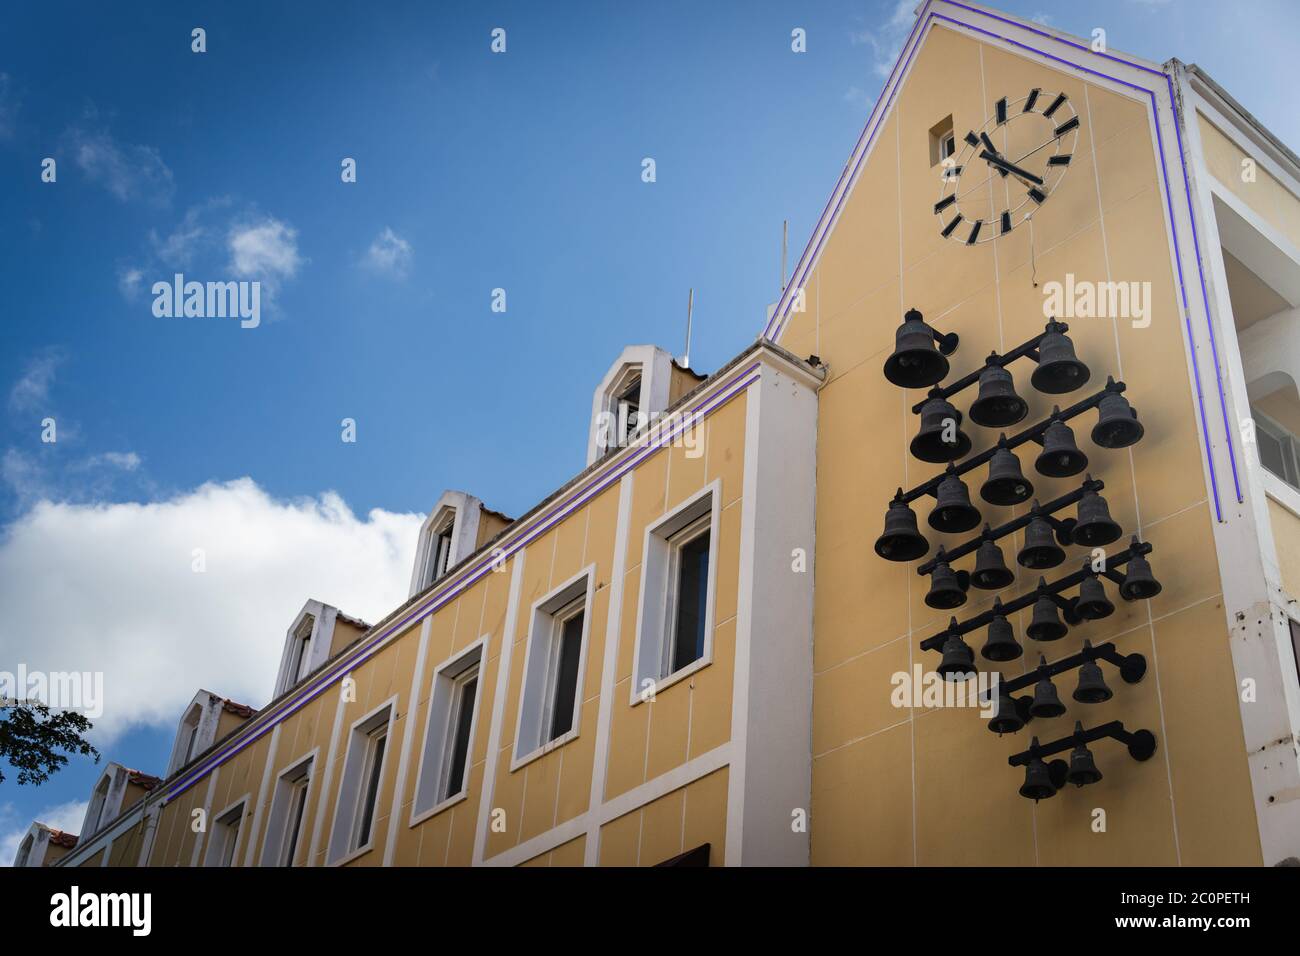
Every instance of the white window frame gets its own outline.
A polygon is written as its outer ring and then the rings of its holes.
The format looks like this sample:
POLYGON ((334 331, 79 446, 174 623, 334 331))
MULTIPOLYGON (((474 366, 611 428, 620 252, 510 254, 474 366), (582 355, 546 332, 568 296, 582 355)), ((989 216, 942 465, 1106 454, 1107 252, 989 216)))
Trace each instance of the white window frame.
POLYGON ((203 866, 220 868, 237 866, 240 858, 241 845, 247 829, 245 818, 251 794, 247 793, 210 818, 211 822, 203 866), (234 834, 234 839, 227 855, 228 832, 231 826, 229 820, 232 816, 236 817, 237 822, 234 834), (229 864, 222 862, 228 856, 229 864))
POLYGON ((481 715, 484 692, 484 672, 488 637, 484 636, 465 649, 454 654, 435 668, 431 689, 409 826, 414 826, 468 798, 475 740, 481 715), (463 704, 463 689, 472 672, 478 680, 468 736, 467 755, 462 786, 456 793, 446 793, 460 708, 463 704))
POLYGON ((481 500, 462 492, 449 490, 443 493, 422 524, 418 540, 408 596, 412 597, 446 577, 467 557, 476 550, 480 516, 483 509, 481 500), (437 577, 433 577, 437 555, 436 541, 439 533, 447 528, 450 521, 451 535, 450 545, 445 568, 437 577))
POLYGON ((618 398, 627 388, 632 374, 640 375, 640 386, 638 408, 642 424, 641 433, 656 416, 668 408, 670 396, 673 361, 672 356, 662 349, 649 345, 628 346, 610 367, 593 393, 591 417, 588 442, 587 461, 588 466, 612 450, 601 421, 612 408, 617 413, 618 398))
POLYGON ((20 842, 17 854, 15 858, 14 867, 19 868, 28 867, 31 861, 31 857, 35 847, 35 836, 30 832, 24 836, 20 842))
POLYGON ((308 842, 303 838, 307 829, 308 813, 314 793, 317 776, 316 770, 319 746, 292 762, 277 778, 272 798, 261 860, 261 866, 295 866, 295 860, 285 860, 286 842, 294 822, 294 798, 297 793, 302 792, 302 810, 299 819, 299 830, 294 858, 301 857, 308 842))
POLYGON ((635 706, 711 664, 713 660, 716 592, 721 501, 721 482, 715 480, 646 527, 643 550, 633 674, 629 695, 630 703, 635 706), (670 671, 675 623, 676 571, 680 546, 693 538, 677 538, 684 530, 702 528, 706 518, 710 537, 704 626, 705 638, 703 655, 677 671, 670 671))
POLYGON ((287 631, 275 691, 277 697, 295 686, 307 676, 319 669, 328 659, 333 639, 335 623, 339 613, 337 608, 316 600, 309 600, 304 605, 287 631), (311 632, 303 655, 297 651, 304 639, 304 630, 309 627, 311 632))
POLYGON ((591 612, 595 590, 595 565, 591 564, 532 604, 520 694, 511 767, 512 772, 580 736, 586 665, 590 649, 591 612), (583 617, 572 725, 570 730, 551 740, 544 740, 545 730, 553 720, 555 684, 562 624, 574 614, 579 601, 583 617))
POLYGON ((1275 474, 1264 462, 1263 455, 1257 450, 1262 468, 1268 473, 1294 490, 1300 491, 1300 452, 1297 447, 1300 443, 1300 437, 1296 436, 1274 419, 1252 407, 1251 414, 1255 422, 1256 432, 1265 434, 1281 445, 1284 457, 1289 458, 1292 473, 1291 477, 1275 474))
POLYGON ((383 774, 388 763, 393 757, 393 729, 397 707, 397 696, 395 695, 352 723, 349 729, 347 748, 334 811, 327 860, 330 865, 343 865, 374 849, 378 819, 381 815, 383 774), (354 846, 363 810, 363 788, 369 776, 372 741, 382 728, 386 736, 384 765, 381 769, 379 790, 376 796, 376 812, 371 824, 368 840, 362 845, 354 846))

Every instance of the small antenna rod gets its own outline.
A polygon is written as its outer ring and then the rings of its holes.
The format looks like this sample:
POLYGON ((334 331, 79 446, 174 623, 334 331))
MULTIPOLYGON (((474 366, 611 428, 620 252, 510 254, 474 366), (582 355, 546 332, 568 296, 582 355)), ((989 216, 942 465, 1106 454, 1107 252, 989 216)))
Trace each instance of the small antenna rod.
POLYGON ((682 360, 683 367, 690 368, 690 355, 692 324, 693 300, 693 286, 688 293, 688 311, 685 350, 682 360))

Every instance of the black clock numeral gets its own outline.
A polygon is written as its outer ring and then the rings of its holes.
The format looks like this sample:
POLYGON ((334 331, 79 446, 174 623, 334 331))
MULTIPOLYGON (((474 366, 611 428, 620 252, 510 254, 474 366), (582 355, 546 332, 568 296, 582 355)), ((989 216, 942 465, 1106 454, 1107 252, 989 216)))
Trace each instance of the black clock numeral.
POLYGON ((1036 204, 1042 204, 1045 200, 1047 198, 1045 194, 1037 188, 1033 187, 1028 190, 1028 195, 1036 204))
POLYGON ((971 146, 978 146, 980 142, 979 137, 972 131, 968 131, 964 138, 964 141, 971 146))
POLYGON ((967 246, 975 243, 980 232, 983 222, 982 220, 976 220, 966 241, 967 246))
POLYGON ((1010 232, 1012 228, 1011 215, 1009 211, 1002 211, 1000 219, 1000 233, 1004 235, 1010 232))
POLYGON ((1054 132, 1055 136, 1059 137, 1076 128, 1080 125, 1080 118, 1076 115, 1069 120, 1057 127, 1054 132))
POLYGON ((1044 111, 1042 115, 1049 118, 1067 101, 1067 97, 1065 93, 1061 93, 1056 98, 1044 111))
POLYGON ((943 229, 941 235, 946 238, 950 236, 952 233, 963 220, 963 217, 961 213, 957 213, 956 217, 943 229))
POLYGON ((997 101, 995 108, 996 112, 997 124, 1001 125, 1007 122, 1007 114, 1008 104, 1005 96, 997 101))
POLYGON ((1046 165, 1053 166, 1066 166, 1070 165, 1072 157, 1071 154, 1063 154, 1049 157, 1046 165))
POLYGON ((1040 93, 1040 88, 1033 88, 1029 93, 1023 108, 1023 112, 1030 112, 1036 103, 1040 93))
POLYGON ((937 214, 941 212, 956 201, 956 194, 950 194, 934 204, 934 212, 937 214))

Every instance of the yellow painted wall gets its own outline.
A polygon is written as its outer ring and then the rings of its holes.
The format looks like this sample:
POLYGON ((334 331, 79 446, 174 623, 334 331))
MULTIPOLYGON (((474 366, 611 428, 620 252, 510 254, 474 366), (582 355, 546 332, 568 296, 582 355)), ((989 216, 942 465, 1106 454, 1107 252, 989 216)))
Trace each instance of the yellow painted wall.
POLYGON ((602 827, 599 863, 603 866, 653 866, 706 843, 710 845, 709 866, 722 866, 725 853, 728 770, 723 768, 613 820, 602 827))
MULTIPOLYGON (((780 344, 799 355, 815 352, 830 364, 830 379, 819 395, 812 836, 814 864, 1257 864, 1260 858, 1200 450, 1148 113, 1142 104, 936 25, 923 47, 806 287, 807 311, 793 319, 780 344), (1088 438, 1095 412, 1071 423, 1125 535, 1136 530, 1155 547, 1151 563, 1165 590, 1151 603, 1124 604, 1109 584, 1115 615, 1074 628, 1064 640, 1041 648, 1051 660, 1076 651, 1084 638, 1144 653, 1153 670, 1139 686, 1125 685, 1105 666, 1115 697, 1104 705, 1070 703, 1072 675, 1057 685, 1070 712, 999 740, 969 710, 893 708, 890 677, 924 658, 917 646, 950 616, 922 603, 927 584, 910 565, 890 564, 872 553, 887 503, 897 486, 912 487, 942 470, 911 458, 907 447, 919 424, 908 408, 925 396, 889 385, 881 370, 904 309, 918 307, 936 328, 961 334, 949 381, 1043 330, 1043 283, 1069 273, 1080 279, 1152 282, 1152 325, 1138 330, 1129 321, 1092 318, 1071 322, 1071 335, 1093 378, 1083 390, 1053 399, 1029 387, 1027 360, 1011 367, 1032 412, 1013 432, 1097 390, 1109 374, 1125 381, 1148 432, 1132 452, 1099 450, 1088 438), (998 96, 1021 97, 1032 87, 1066 92, 1084 120, 1072 167, 1034 221, 1035 262, 1031 263, 1029 228, 972 248, 942 238, 932 207, 940 192, 939 170, 930 165, 928 130, 951 112, 957 134, 983 126, 998 96), (1016 794, 1024 773, 1005 764, 1035 733, 1045 741, 1066 735, 1077 718, 1089 726, 1115 719, 1156 732, 1160 749, 1151 761, 1136 764, 1112 741, 1093 747, 1104 781, 1035 805, 1016 794), (1098 805, 1108 810, 1108 831, 1092 833, 1089 813, 1098 805)), ((1064 494, 1083 478, 1047 479, 1032 470, 1032 445, 1021 449, 1022 465, 1042 501, 1064 494)), ((1018 580, 1002 596, 1019 596, 1038 579, 1013 562, 1022 540, 1001 542, 1018 580)), ((968 476, 972 497, 995 527, 1022 510, 994 508, 977 498, 984 468, 968 476)), ((1023 637, 1028 611, 1012 622, 1028 653, 1004 672, 1018 676, 1041 650, 1023 637)), ((921 526, 933 545, 955 546, 970 534, 942 538, 924 523, 933 499, 917 502, 921 526)), ((957 613, 962 620, 986 608, 994 594, 976 590, 957 613)), ((967 422, 977 453, 998 436, 967 422)), ((1049 580, 1076 568, 1085 552, 1075 547, 1049 580)), ((955 400, 963 413, 975 395, 973 387, 955 400)), ((968 636, 978 653, 983 632, 968 636)))
POLYGON ((1300 517, 1270 497, 1268 503, 1270 520, 1272 527, 1283 586, 1290 595, 1300 595, 1300 517))
POLYGON ((1296 246, 1300 248, 1300 200, 1256 162, 1254 171, 1256 179, 1252 182, 1243 181, 1243 161, 1249 156, 1202 115, 1197 114, 1205 161, 1210 171, 1218 181, 1296 246))

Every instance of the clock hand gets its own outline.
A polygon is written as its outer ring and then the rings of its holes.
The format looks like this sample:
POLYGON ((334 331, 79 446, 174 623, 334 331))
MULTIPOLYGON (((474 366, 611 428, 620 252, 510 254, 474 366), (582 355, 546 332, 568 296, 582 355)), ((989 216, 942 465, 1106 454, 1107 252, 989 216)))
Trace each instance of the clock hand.
POLYGON ((979 154, 979 158, 983 159, 991 165, 1006 170, 1024 181, 1040 186, 1044 184, 1043 179, 999 157, 995 156, 984 150, 979 154))
MULTIPOLYGON (((989 153, 993 154, 995 158, 1006 160, 997 149, 987 133, 982 131, 979 135, 979 139, 984 145, 989 153)), ((1010 174, 1006 169, 998 168, 998 172, 1004 179, 1010 174)))

